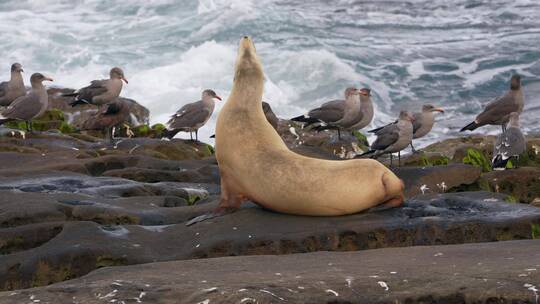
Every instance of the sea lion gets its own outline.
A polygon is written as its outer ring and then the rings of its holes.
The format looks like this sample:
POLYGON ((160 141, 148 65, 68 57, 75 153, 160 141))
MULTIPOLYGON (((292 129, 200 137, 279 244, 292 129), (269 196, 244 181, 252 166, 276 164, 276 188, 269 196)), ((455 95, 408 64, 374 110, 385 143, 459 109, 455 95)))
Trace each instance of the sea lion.
POLYGON ((240 42, 235 69, 235 73, 232 91, 226 103, 219 114, 216 126, 216 155, 221 177, 221 196, 218 208, 211 214, 200 216, 188 222, 188 225, 236 210, 244 200, 250 200, 268 209, 289 214, 317 216, 337 216, 355 213, 382 204, 390 206, 399 206, 403 201, 403 182, 392 172, 376 160, 366 159, 335 161, 317 159, 303 156, 290 151, 278 134, 266 119, 261 105, 264 82, 263 69, 255 50, 252 40, 246 36, 240 42))

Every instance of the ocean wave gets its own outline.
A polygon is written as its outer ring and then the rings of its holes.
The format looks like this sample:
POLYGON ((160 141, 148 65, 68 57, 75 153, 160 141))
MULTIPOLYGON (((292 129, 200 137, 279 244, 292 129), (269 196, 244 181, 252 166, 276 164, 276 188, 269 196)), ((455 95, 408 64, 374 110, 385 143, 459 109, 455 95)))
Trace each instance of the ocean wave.
MULTIPOLYGON (((540 131, 536 118, 540 113, 540 53, 538 49, 540 38, 540 2, 532 0, 469 1, 421 0, 410 2, 356 0, 325 1, 275 0, 132 0, 5 0, 0 2, 0 53, 3 59, 0 65, 0 80, 8 78, 11 62, 20 61, 26 69, 25 81, 33 71, 42 71, 55 77, 55 85, 77 88, 86 85, 92 79, 105 78, 113 65, 123 67, 130 82, 125 88, 123 95, 138 100, 150 109, 152 123, 163 122, 182 105, 199 99, 203 88, 212 88, 225 97, 229 94, 238 39, 245 34, 253 36, 266 71, 265 100, 269 101, 278 115, 285 118, 296 116, 328 100, 342 97, 345 88, 352 85, 371 88, 376 109, 373 127, 392 121, 400 109, 419 110, 422 103, 431 102, 448 109, 445 116, 438 118, 434 131, 420 143, 424 144, 449 136, 456 136, 458 128, 473 118, 484 104, 506 91, 511 73, 522 73, 528 111, 522 115, 522 126, 530 132, 540 131)), ((213 133, 216 114, 221 107, 219 102, 215 113, 207 126, 201 129, 203 139, 213 133)), ((497 132, 498 128, 485 127, 476 132, 497 132)))

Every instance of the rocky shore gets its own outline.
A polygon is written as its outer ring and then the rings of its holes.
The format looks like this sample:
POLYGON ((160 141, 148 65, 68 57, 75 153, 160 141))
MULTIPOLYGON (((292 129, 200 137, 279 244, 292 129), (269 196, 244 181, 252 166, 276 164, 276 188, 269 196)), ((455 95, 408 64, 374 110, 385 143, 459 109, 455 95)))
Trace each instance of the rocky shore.
MULTIPOLYGON (((233 214, 186 227, 184 222, 215 208, 220 193, 218 168, 210 145, 177 139, 163 140, 159 138, 160 126, 147 126, 148 114, 135 101, 130 125, 136 136, 119 138, 114 145, 107 145, 98 133, 81 133, 76 130, 79 113, 57 114, 67 110, 52 102, 62 111, 51 109, 38 123, 42 124, 40 131, 31 134, 5 128, 0 130, 0 287, 0 303, 198 303, 273 303, 302 301, 314 303, 536 303, 540 279, 539 240, 540 235, 540 137, 529 136, 527 153, 513 165, 518 168, 504 171, 491 171, 488 166, 494 138, 474 136, 444 140, 402 159, 404 166, 393 169, 406 183, 407 201, 402 208, 370 211, 348 216, 319 218, 277 214, 252 204, 233 214)), ((339 141, 333 132, 312 132, 282 119, 277 130, 292 150, 305 155, 328 159, 346 159, 365 149, 365 138, 360 134, 343 136, 339 141)), ((49 91, 54 100, 57 92, 49 91)))

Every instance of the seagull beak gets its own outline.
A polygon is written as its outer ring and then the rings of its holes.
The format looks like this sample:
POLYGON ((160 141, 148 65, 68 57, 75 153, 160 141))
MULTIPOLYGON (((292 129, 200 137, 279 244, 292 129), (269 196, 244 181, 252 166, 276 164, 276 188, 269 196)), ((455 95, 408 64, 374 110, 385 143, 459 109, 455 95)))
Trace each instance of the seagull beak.
POLYGON ((436 112, 444 113, 444 109, 440 108, 435 108, 431 111, 436 112))
POLYGON ((127 79, 125 77, 121 77, 121 78, 127 85, 129 83, 127 79))
POLYGON ((21 67, 20 72, 24 72, 24 71, 21 67))
POLYGON ((359 91, 361 95, 366 96, 371 96, 370 91, 371 90, 367 89, 363 88, 364 89, 360 89, 359 91))
POLYGON ((44 80, 53 82, 54 80, 50 77, 44 77, 44 80))
POLYGON ((222 98, 220 96, 216 95, 213 97, 221 101, 222 101, 222 98))

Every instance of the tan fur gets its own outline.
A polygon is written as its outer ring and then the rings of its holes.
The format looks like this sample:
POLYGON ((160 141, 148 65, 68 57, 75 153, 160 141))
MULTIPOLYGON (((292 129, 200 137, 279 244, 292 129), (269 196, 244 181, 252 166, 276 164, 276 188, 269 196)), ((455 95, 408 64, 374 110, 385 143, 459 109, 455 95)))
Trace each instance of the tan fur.
POLYGON ((266 120, 261 106, 264 81, 264 74, 251 39, 243 38, 240 43, 235 70, 235 77, 232 92, 218 117, 216 129, 216 155, 222 178, 222 194, 220 208, 238 207, 242 200, 249 199, 269 209, 285 213, 304 215, 329 216, 355 213, 387 202, 398 206, 403 200, 403 182, 378 161, 364 159, 360 160, 332 161, 305 157, 290 151, 277 133, 266 120))

